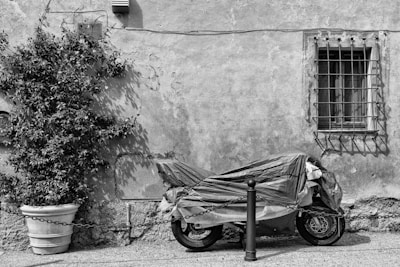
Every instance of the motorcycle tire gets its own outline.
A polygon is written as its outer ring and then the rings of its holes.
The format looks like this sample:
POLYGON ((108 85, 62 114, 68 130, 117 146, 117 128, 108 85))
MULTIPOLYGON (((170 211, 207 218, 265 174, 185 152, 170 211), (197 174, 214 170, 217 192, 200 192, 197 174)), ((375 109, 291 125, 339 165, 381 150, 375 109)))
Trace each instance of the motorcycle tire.
POLYGON ((174 236, 179 243, 187 248, 194 250, 202 250, 212 245, 221 238, 223 225, 220 225, 208 228, 202 229, 196 229, 193 224, 184 222, 183 220, 177 220, 171 222, 171 228, 174 236))
MULTIPOLYGON (((345 229, 345 221, 344 217, 339 217, 335 216, 335 212, 326 207, 316 207, 314 206, 309 210, 318 212, 322 212, 325 214, 317 214, 305 212, 297 216, 296 221, 296 226, 300 235, 307 241, 313 245, 324 246, 332 245, 340 239, 344 233, 345 229), (333 216, 329 216, 330 213, 333 216)), ((341 208, 339 213, 343 214, 343 210, 341 208)))

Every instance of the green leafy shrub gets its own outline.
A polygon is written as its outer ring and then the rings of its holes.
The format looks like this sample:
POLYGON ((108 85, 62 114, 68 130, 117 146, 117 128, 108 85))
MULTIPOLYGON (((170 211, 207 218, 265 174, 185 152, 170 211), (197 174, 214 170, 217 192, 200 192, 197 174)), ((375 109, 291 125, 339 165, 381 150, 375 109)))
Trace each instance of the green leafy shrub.
POLYGON ((16 47, 12 53, 6 51, 7 41, 3 33, 0 39, 0 91, 6 94, 15 104, 15 109, 11 114, 11 127, 8 133, 12 150, 9 161, 15 169, 19 178, 3 182, 3 194, 6 193, 4 189, 14 192, 12 196, 16 202, 35 206, 65 204, 73 202, 81 204, 88 199, 89 190, 86 179, 108 164, 100 155, 101 149, 109 139, 134 134, 137 126, 134 120, 119 122, 114 118, 97 114, 91 110, 94 97, 104 89, 107 79, 124 75, 127 67, 125 61, 121 60, 119 53, 108 49, 105 43, 71 31, 63 30, 62 36, 57 37, 38 27, 33 38, 30 38, 26 44, 16 47))

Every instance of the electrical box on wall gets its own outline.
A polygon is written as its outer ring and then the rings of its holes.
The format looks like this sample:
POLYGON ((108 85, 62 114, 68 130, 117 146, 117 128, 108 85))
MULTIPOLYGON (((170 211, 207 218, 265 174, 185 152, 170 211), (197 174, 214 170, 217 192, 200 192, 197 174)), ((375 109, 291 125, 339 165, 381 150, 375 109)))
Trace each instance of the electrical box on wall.
POLYGON ((129 0, 112 0, 112 9, 113 13, 129 13, 129 0))
POLYGON ((96 40, 98 40, 102 39, 102 24, 100 23, 87 23, 83 22, 77 24, 77 29, 79 33, 91 36, 96 40))

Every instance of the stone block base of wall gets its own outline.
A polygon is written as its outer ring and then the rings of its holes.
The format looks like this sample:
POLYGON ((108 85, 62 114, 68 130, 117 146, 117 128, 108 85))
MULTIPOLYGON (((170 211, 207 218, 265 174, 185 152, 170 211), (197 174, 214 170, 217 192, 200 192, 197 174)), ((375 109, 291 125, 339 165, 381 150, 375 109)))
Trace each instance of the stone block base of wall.
POLYGON ((159 201, 123 201, 119 202, 106 202, 99 204, 95 204, 85 211, 81 211, 77 218, 86 218, 82 221, 94 223, 98 225, 90 228, 80 227, 76 227, 73 237, 72 245, 78 248, 102 245, 121 246, 127 245, 132 242, 144 240, 152 242, 174 240, 169 223, 158 223, 165 220, 163 215, 158 209, 159 201))
POLYGON ((351 204, 343 205, 346 216, 346 230, 350 232, 365 231, 383 231, 400 232, 400 199, 392 198, 372 197, 370 198, 362 199, 358 200, 351 204))
MULTIPOLYGON (((137 241, 157 242, 174 240, 170 227, 170 223, 158 223, 165 219, 158 209, 159 202, 155 201, 122 201, 118 202, 110 202, 94 203, 89 206, 78 213, 76 222, 81 223, 83 222, 90 223, 87 227, 75 226, 72 241, 71 248, 80 249, 97 246, 125 246, 137 241)), ((371 198, 358 200, 353 203, 343 205, 346 216, 346 230, 351 232, 364 231, 392 231, 396 232, 400 231, 400 199, 371 197, 371 198)), ((29 248, 29 243, 23 217, 5 212, 5 207, 14 211, 18 211, 17 207, 12 205, 3 203, 0 213, 1 218, 0 231, 0 249, 13 250, 25 250, 29 248)), ((228 231, 226 239, 236 235, 228 231)))
POLYGON ((0 218, 0 249, 13 250, 26 250, 29 246, 29 242, 27 234, 27 229, 25 226, 25 222, 24 218, 18 215, 11 214, 4 211, 5 209, 9 210, 13 212, 20 212, 16 205, 11 204, 7 203, 1 203, 0 218))

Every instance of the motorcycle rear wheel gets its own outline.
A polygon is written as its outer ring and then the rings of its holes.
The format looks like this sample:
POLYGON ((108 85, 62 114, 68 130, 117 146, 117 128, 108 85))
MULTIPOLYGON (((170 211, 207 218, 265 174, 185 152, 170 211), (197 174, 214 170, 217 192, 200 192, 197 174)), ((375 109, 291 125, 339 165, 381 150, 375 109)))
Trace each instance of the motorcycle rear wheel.
POLYGON ((179 243, 187 248, 194 250, 202 250, 212 245, 221 238, 223 225, 220 225, 208 228, 202 229, 196 229, 193 224, 184 222, 183 220, 177 220, 171 222, 171 228, 174 236, 179 243))
MULTIPOLYGON (((307 241, 313 245, 325 246, 332 245, 340 239, 344 233, 345 229, 345 218, 336 216, 335 215, 332 210, 324 207, 314 207, 310 210, 324 213, 326 214, 316 214, 312 213, 304 212, 296 218, 296 224, 299 234, 307 241), (331 216, 328 214, 332 214, 331 216)), ((340 208, 340 211, 343 215, 343 212, 340 208)))

